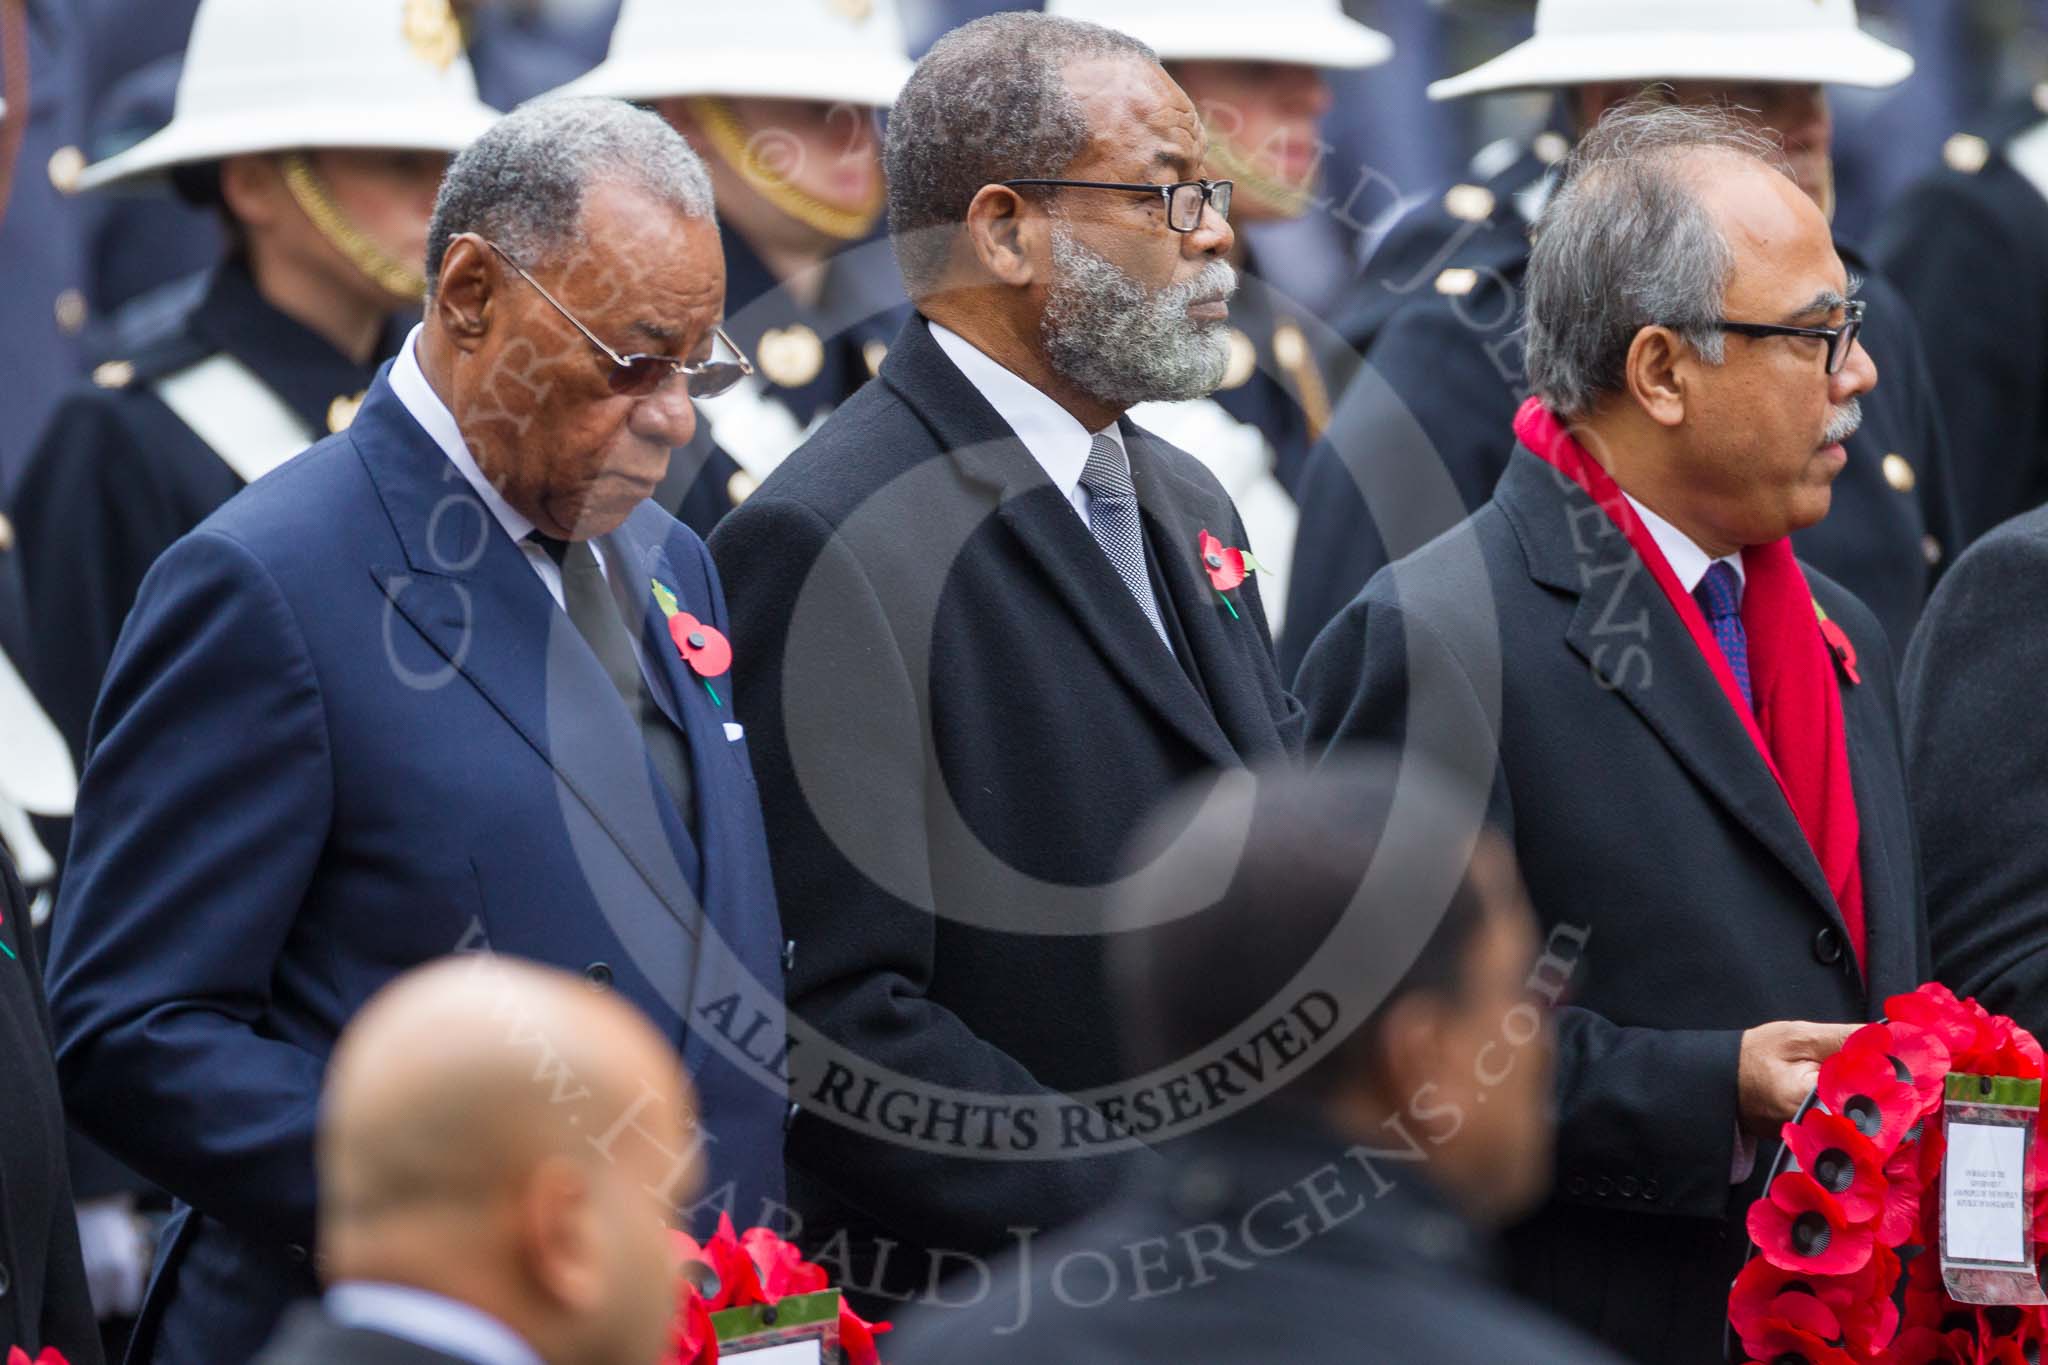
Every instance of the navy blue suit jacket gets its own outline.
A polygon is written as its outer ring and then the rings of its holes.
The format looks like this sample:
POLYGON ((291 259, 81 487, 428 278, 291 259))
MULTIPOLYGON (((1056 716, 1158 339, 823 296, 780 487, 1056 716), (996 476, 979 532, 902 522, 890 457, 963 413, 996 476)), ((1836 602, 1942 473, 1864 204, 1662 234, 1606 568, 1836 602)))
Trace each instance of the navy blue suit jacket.
POLYGON ((756 789, 726 677, 709 688, 677 658, 649 580, 664 582, 687 610, 723 630, 727 612, 713 563, 699 539, 649 502, 603 542, 614 587, 643 607, 645 665, 656 699, 687 737, 699 816, 688 831, 649 766, 642 737, 601 666, 518 548, 379 376, 354 424, 247 489, 172 547, 145 578, 98 704, 53 951, 51 993, 66 1097, 82 1126, 181 1199, 181 1223, 166 1240, 132 1359, 231 1365, 253 1357, 289 1299, 313 1288, 305 1249, 314 1243, 313 1123, 323 1068, 337 1033, 368 995, 405 968, 454 951, 487 949, 576 970, 634 1000, 681 1046, 699 1089, 712 1189, 744 1226, 782 1196, 781 940, 756 789))

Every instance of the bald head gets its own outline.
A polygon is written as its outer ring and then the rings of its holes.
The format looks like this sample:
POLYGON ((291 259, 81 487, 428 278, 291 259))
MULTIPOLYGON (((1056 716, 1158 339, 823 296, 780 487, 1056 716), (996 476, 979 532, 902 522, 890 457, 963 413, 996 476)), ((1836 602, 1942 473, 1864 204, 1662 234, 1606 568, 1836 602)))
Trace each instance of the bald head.
POLYGON ((322 1104, 319 1147, 322 1267, 330 1280, 367 1279, 411 1285, 479 1306, 520 1331, 548 1360, 632 1358, 643 1336, 663 1331, 673 1299, 673 1271, 663 1229, 669 1213, 702 1182, 688 1082, 672 1047, 631 1004, 565 973, 495 956, 446 960, 409 973, 373 997, 343 1034, 330 1066, 322 1104))

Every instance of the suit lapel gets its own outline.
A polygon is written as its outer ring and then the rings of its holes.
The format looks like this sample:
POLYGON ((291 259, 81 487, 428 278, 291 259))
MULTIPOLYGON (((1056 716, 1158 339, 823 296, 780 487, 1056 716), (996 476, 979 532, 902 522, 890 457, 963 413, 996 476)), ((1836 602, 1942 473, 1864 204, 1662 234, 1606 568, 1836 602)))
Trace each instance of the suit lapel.
POLYGON ((425 670, 401 663, 387 619, 386 638, 394 666, 409 685, 427 690, 463 679, 485 697, 509 725, 553 768, 565 799, 581 803, 691 937, 699 934, 696 900, 672 837, 679 824, 657 795, 639 731, 587 645, 485 505, 379 377, 349 433, 404 548, 407 563, 370 566, 394 613, 413 626, 445 663, 425 670))
POLYGON ((1242 760, 1085 525, 1036 460, 931 337, 926 321, 916 316, 905 327, 883 367, 883 377, 920 416, 956 467, 996 498, 995 514, 1056 592, 1091 643, 1147 707, 1214 763, 1238 767, 1242 760))
POLYGON ((1565 640, 1589 667, 1589 685, 1613 691, 1654 731, 1693 777, 1788 869, 1840 932, 1847 932, 1821 866, 1782 791, 1682 621, 1633 547, 1591 499, 1525 450, 1518 448, 1494 498, 1517 528, 1535 580, 1578 597, 1565 640))

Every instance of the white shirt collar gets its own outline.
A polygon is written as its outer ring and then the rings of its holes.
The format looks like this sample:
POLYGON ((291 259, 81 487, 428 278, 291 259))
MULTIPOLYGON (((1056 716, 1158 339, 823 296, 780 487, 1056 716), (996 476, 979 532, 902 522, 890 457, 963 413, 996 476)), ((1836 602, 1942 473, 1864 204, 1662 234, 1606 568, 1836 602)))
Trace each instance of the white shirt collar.
POLYGON ((347 1282, 334 1285, 324 1294, 323 1305, 329 1317, 342 1326, 373 1330, 481 1365, 545 1365, 540 1356, 510 1328, 480 1309, 421 1289, 379 1282, 347 1282))
POLYGON ((1646 527, 1684 590, 1689 594, 1694 593, 1714 562, 1728 563, 1735 572, 1739 596, 1746 580, 1740 553, 1723 557, 1717 561, 1679 529, 1624 491, 1623 495, 1646 527))
MULTIPOLYGON (((929 324, 934 340, 1027 448, 1063 495, 1072 504, 1092 446, 1093 436, 1073 415, 1048 396, 949 329, 935 322, 929 324)), ((1117 423, 1112 422, 1104 431, 1122 448, 1123 442, 1117 423)))
POLYGON ((482 472, 465 442, 455 418, 426 379, 414 352, 423 327, 417 323, 395 357, 388 381, 397 398, 473 488, 516 546, 535 529, 532 522, 508 503, 482 472))

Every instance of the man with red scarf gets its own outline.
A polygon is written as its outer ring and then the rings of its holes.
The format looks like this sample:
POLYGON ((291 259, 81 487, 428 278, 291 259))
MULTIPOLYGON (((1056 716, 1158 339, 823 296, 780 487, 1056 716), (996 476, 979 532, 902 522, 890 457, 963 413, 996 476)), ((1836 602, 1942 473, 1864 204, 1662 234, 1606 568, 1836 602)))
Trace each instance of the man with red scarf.
POLYGON ((1565 184, 1539 221, 1527 292, 1530 399, 1514 424, 1519 445, 1491 502, 1460 527, 1377 575, 1310 652, 1300 682, 1315 745, 1402 740, 1492 784, 1491 818, 1511 834, 1554 953, 1578 960, 1559 1013, 1557 1195, 1510 1240, 1519 1287, 1637 1359, 1675 1365, 1721 1361, 1727 1287, 1746 1246, 1741 1217, 1777 1155, 1777 1135, 1849 1029, 1930 974, 1888 642, 1873 616, 1845 590, 1796 561, 1786 536, 1823 518, 1876 368, 1854 337, 1863 312, 1822 215, 1789 176, 1774 147, 1719 111, 1638 105, 1612 113, 1573 155, 1565 184))

